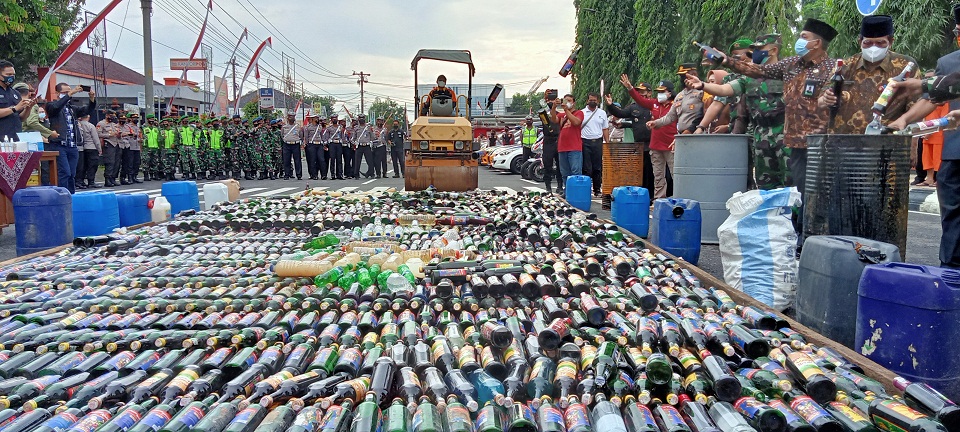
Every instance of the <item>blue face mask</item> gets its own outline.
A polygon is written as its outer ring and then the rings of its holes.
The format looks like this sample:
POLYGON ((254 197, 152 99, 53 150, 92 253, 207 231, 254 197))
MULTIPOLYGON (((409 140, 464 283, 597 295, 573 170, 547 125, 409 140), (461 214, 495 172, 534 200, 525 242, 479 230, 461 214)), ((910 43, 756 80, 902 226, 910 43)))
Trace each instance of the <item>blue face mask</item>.
POLYGON ((798 39, 795 44, 795 52, 800 56, 804 56, 811 51, 806 47, 810 41, 802 39, 798 39))
POLYGON ((755 49, 752 53, 751 57, 753 62, 756 64, 763 64, 769 57, 769 51, 763 50, 755 49))

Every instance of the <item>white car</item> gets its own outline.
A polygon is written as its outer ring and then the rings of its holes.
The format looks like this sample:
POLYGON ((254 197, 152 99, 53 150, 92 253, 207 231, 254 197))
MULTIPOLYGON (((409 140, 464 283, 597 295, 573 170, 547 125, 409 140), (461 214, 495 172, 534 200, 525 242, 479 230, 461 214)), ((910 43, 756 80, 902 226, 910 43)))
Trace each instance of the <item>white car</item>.
POLYGON ((511 146, 494 155, 492 166, 495 169, 508 170, 514 174, 519 174, 522 163, 523 147, 521 146, 511 146))

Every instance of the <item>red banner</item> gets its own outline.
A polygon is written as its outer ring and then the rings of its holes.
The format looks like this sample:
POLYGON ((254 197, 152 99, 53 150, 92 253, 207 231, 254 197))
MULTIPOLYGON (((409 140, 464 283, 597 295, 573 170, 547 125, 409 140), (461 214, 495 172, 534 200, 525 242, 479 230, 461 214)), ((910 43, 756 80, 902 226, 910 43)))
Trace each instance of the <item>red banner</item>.
POLYGON ((111 0, 109 4, 80 32, 57 59, 47 72, 42 78, 37 88, 37 96, 43 98, 46 94, 52 77, 72 56, 85 42, 90 35, 102 22, 106 17, 123 0, 111 0))

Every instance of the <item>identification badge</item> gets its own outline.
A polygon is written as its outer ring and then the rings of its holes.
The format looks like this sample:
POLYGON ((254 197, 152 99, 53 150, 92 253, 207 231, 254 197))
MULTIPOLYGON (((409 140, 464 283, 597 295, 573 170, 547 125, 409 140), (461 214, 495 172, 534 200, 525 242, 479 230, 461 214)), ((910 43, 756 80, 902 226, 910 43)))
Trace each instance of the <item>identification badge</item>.
POLYGON ((804 84, 803 95, 805 97, 814 97, 816 93, 819 86, 819 81, 812 79, 807 79, 804 84))

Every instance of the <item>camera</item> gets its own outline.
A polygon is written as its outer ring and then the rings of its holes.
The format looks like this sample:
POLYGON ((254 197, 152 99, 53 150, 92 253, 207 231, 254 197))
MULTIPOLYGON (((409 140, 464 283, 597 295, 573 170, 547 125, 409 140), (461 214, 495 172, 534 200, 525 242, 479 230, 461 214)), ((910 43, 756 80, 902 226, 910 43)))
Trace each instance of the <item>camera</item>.
POLYGON ((545 92, 545 100, 550 101, 552 101, 558 98, 558 90, 556 89, 547 89, 545 92))

